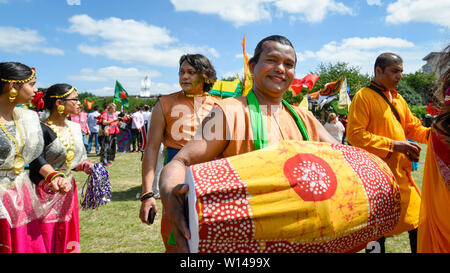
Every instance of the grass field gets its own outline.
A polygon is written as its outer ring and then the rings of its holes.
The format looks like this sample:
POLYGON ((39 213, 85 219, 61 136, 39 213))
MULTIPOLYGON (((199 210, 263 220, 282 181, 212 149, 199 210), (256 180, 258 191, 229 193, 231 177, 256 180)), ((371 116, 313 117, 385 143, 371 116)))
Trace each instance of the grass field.
MULTIPOLYGON (((106 205, 102 206, 97 210, 82 211, 80 207, 80 241, 82 253, 160 253, 164 252, 164 246, 160 234, 161 206, 161 201, 157 199, 159 214, 155 219, 154 225, 148 226, 142 223, 139 218, 140 201, 135 196, 141 192, 141 153, 118 153, 113 165, 108 168, 109 173, 112 186, 112 201, 106 205)), ((386 240, 386 251, 392 253, 410 253, 408 234, 407 232, 396 236, 390 237, 386 240)), ((422 145, 422 150, 419 167, 418 171, 413 171, 413 176, 417 185, 421 188, 422 184, 422 176, 426 149, 426 145, 422 145)), ((87 177, 84 173, 76 173, 75 175, 77 182, 79 197, 81 200, 81 190, 87 177)), ((93 162, 98 162, 98 157, 90 155, 89 159, 93 162)))

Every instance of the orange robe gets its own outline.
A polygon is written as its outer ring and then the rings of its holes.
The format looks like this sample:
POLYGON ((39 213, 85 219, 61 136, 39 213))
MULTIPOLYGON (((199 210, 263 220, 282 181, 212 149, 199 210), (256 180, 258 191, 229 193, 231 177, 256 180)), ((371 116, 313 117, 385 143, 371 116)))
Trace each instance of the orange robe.
POLYGON ((430 137, 428 144, 423 178, 422 191, 422 199, 418 232, 418 253, 450 253, 450 190, 446 185, 435 156, 433 144, 430 137))
POLYGON ((163 142, 164 146, 176 149, 181 149, 189 140, 193 138, 197 129, 201 123, 202 120, 209 114, 215 103, 218 99, 208 94, 202 97, 202 100, 198 97, 191 98, 187 97, 180 91, 159 98, 166 124, 166 126, 163 137, 163 142))
MULTIPOLYGON (((238 97, 234 98, 229 98, 216 103, 224 113, 225 123, 231 133, 228 139, 230 140, 226 148, 219 157, 228 157, 249 152, 254 151, 254 147, 253 134, 248 104, 247 97, 238 97)), ((303 140, 302 135, 293 117, 284 106, 279 112, 278 119, 275 118, 276 115, 269 116, 263 112, 263 118, 266 125, 268 136, 268 146, 276 144, 281 140, 303 140)), ((311 112, 295 106, 292 106, 302 121, 306 128, 310 141, 320 141, 317 125, 317 120, 311 112)))
MULTIPOLYGON (((368 88, 363 88, 357 92, 352 101, 348 114, 347 135, 347 139, 351 145, 362 148, 378 156, 386 162, 393 173, 400 188, 401 206, 401 217, 397 227, 385 236, 399 234, 405 231, 413 230, 418 227, 421 197, 420 192, 411 175, 412 165, 407 156, 402 153, 393 151, 393 141, 404 141, 411 139, 421 143, 426 143, 427 141, 430 129, 421 125, 420 120, 413 115, 409 109, 407 103, 402 96, 395 91, 391 91, 392 95, 392 103, 399 114, 400 118, 400 123, 396 118, 386 101, 378 94, 374 91, 368 88)), ((388 92, 383 93, 389 98, 388 92)))

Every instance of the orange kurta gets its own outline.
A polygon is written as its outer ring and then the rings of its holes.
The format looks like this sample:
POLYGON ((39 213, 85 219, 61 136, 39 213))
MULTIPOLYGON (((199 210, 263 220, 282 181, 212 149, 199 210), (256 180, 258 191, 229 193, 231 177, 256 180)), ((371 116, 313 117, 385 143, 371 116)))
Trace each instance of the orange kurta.
MULTIPOLYGON (((228 157, 249 152, 254 150, 253 134, 250 115, 247 101, 247 97, 237 97, 223 100, 217 103, 220 108, 225 114, 225 122, 231 135, 227 137, 230 140, 228 145, 219 157, 228 157)), ((269 115, 262 110, 263 115, 263 119, 266 125, 268 136, 268 146, 276 144, 281 140, 304 140, 293 117, 284 106, 277 114, 269 115)), ((292 106, 301 119, 306 128, 309 137, 311 141, 319 141, 319 134, 316 120, 314 116, 310 111, 304 110, 298 107, 292 106)))
POLYGON ((422 191, 422 199, 418 232, 418 252, 423 253, 450 253, 450 191, 446 185, 437 163, 432 142, 430 137, 428 144, 423 178, 422 191))
MULTIPOLYGON (((393 141, 404 141, 411 139, 421 143, 426 143, 430 129, 422 126, 419 119, 414 116, 409 109, 407 103, 402 96, 395 91, 392 91, 392 103, 399 114, 400 118, 400 123, 396 118, 386 101, 378 94, 374 91, 368 88, 361 88, 354 97, 349 110, 346 136, 350 144, 364 149, 378 156, 386 162, 393 173, 400 188, 401 204, 401 218, 399 223, 393 231, 385 235, 394 235, 417 228, 419 220, 420 203, 421 201, 420 192, 411 175, 412 167, 411 161, 403 153, 393 152, 393 141)), ((384 94, 389 98, 388 91, 384 94)))

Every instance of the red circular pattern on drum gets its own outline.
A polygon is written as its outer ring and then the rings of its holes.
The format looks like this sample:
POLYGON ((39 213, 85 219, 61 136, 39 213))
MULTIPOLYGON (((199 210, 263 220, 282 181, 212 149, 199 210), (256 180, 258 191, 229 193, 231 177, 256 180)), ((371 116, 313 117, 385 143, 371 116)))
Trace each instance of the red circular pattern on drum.
POLYGON ((337 183, 336 177, 332 169, 326 161, 312 154, 302 153, 289 158, 284 165, 284 174, 294 191, 305 201, 323 201, 332 197, 336 191, 337 183))

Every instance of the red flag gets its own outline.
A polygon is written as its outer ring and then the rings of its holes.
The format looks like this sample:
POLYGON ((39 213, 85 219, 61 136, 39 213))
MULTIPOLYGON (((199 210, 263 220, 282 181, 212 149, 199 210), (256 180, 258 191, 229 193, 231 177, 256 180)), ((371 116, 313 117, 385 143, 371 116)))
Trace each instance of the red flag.
POLYGON ((319 75, 313 74, 308 74, 303 78, 304 82, 304 85, 306 85, 310 92, 313 88, 313 87, 318 79, 319 77, 319 75))
POLYGON ((319 75, 313 74, 312 73, 307 75, 304 78, 300 79, 295 78, 292 83, 291 86, 291 87, 297 95, 301 92, 303 87, 305 86, 306 87, 311 91, 312 89, 319 77, 319 75))
POLYGON ((305 82, 305 80, 304 79, 300 79, 294 78, 293 83, 292 81, 291 87, 294 91, 297 96, 302 90, 303 86, 305 82))

